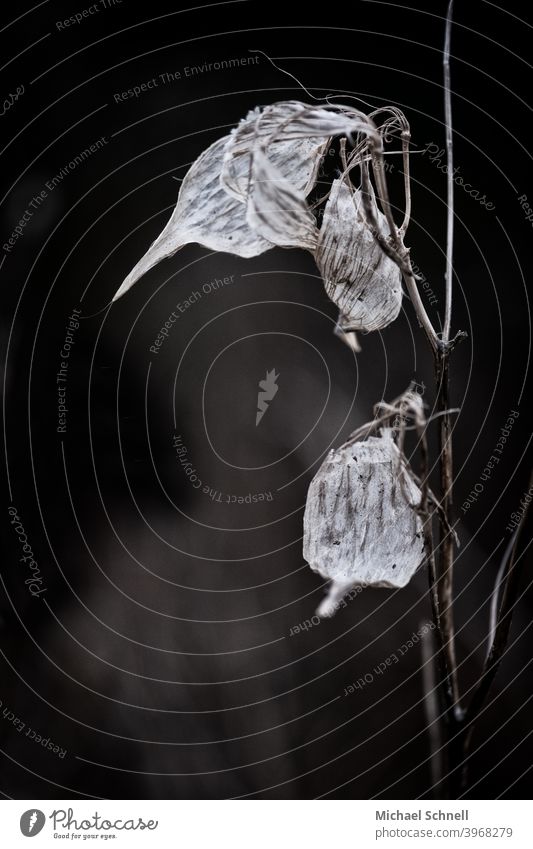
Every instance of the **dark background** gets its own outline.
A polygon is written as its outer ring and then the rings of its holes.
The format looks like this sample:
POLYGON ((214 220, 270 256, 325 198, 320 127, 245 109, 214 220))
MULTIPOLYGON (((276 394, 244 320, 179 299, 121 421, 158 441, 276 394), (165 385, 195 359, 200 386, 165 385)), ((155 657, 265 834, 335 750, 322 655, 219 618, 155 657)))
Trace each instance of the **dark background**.
MULTIPOLYGON (((15 504, 41 570, 47 593, 31 598, 17 538, 6 521, 0 606, 1 792, 16 798, 114 797, 407 798, 431 794, 419 645, 357 693, 344 697, 344 689, 399 649, 430 614, 423 572, 403 591, 367 590, 330 620, 291 636, 291 628, 313 617, 324 583, 305 565, 300 549, 306 488, 326 451, 371 416, 374 402, 396 396, 413 379, 425 382, 428 406, 433 404, 431 357, 407 298, 400 319, 383 332, 366 336, 356 357, 331 334, 336 316, 309 254, 277 249, 249 261, 191 245, 153 271, 110 310, 104 309, 126 274, 162 228, 175 204, 179 183, 191 161, 255 106, 286 98, 310 98, 262 55, 258 64, 185 76, 184 68, 265 52, 318 96, 351 95, 358 106, 398 105, 410 118, 414 149, 444 144, 441 56, 445 4, 357 2, 329 7, 234 1, 183 11, 157 0, 146 7, 123 0, 62 31, 55 23, 90 5, 53 3, 4 11, 2 99, 22 85, 26 91, 2 117, 1 240, 4 244, 31 200, 58 171, 102 135, 108 141, 48 194, 10 253, 1 252, 7 472, 2 511, 15 504), (57 434, 56 376, 68 318, 75 306, 84 312, 69 363, 67 433, 57 434), (272 502, 225 504, 193 489, 176 460, 173 435, 179 432, 200 481, 225 494, 272 493, 272 502), (179 320, 156 356, 148 349, 175 305, 208 282, 233 275, 233 283, 203 296, 179 320), (280 374, 278 395, 256 429, 257 384, 272 367, 280 374), (117 104, 113 94, 176 70, 182 78, 117 104), (62 758, 15 730, 8 711, 68 752, 62 758)), ((517 198, 530 190, 528 117, 530 28, 518 3, 457 2, 452 50, 456 166, 492 211, 457 187, 454 326, 469 333, 453 355, 452 404, 462 408, 456 422, 456 500, 462 546, 455 567, 461 686, 470 687, 483 661, 490 590, 508 534, 505 528, 528 487, 529 406, 524 388, 529 366, 531 228, 517 198), (498 467, 467 514, 460 507, 479 480, 511 409, 520 412, 498 467)), ((504 662, 477 730, 470 796, 520 798, 531 794, 530 562, 504 662)), ((427 306, 432 319, 442 318, 445 229, 445 176, 427 155, 413 154, 413 217, 406 242, 439 303, 427 306)), ((398 198, 399 160, 390 180, 398 198)))

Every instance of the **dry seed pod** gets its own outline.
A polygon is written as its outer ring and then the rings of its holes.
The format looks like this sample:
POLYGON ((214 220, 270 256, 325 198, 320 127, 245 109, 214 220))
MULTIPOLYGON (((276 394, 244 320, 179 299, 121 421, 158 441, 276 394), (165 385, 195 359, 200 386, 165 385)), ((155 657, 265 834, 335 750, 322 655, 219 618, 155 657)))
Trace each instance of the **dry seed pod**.
MULTIPOLYGON (((383 252, 366 220, 363 208, 361 191, 350 188, 343 177, 335 180, 325 208, 316 256, 317 265, 320 270, 328 296, 336 303, 343 315, 344 327, 351 330, 371 331, 384 328, 398 317, 401 307, 402 294, 400 270, 396 264, 383 252)), ((377 208, 374 202, 376 218, 383 233, 388 233, 385 217, 377 208)))
POLYGON ((313 570, 332 582, 326 599, 317 610, 319 616, 333 615, 338 603, 349 590, 358 585, 397 588, 405 586, 424 560, 424 543, 422 522, 416 508, 421 502, 421 492, 408 473, 389 430, 383 430, 381 436, 346 445, 330 452, 309 487, 304 518, 304 538, 303 555, 313 570))

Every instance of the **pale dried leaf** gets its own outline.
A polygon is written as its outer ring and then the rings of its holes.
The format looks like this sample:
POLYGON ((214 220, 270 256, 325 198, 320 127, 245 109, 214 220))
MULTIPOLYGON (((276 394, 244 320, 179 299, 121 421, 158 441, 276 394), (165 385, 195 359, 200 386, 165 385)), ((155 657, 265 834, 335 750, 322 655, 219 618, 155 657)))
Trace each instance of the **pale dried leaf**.
POLYGON ((314 251, 317 245, 318 231, 314 217, 308 207, 303 194, 295 189, 290 182, 286 180, 280 170, 272 164, 263 151, 258 149, 253 153, 252 179, 248 198, 246 219, 251 228, 265 239, 278 246, 291 247, 299 247, 314 251))
MULTIPOLYGON (((342 177, 333 182, 332 189, 325 208, 316 256, 316 261, 321 273, 328 296, 336 303, 344 317, 346 329, 368 331, 382 329, 396 319, 400 311, 402 296, 400 271, 395 263, 385 255, 367 222, 363 207, 361 192, 350 187, 342 177)), ((389 234, 385 216, 375 207, 375 214, 383 234, 389 234)))
POLYGON ((312 105, 297 101, 282 101, 268 106, 262 109, 257 108, 248 114, 233 131, 232 136, 234 147, 248 149, 257 142, 273 141, 282 136, 285 140, 321 137, 325 140, 330 137, 338 135, 349 135, 356 132, 377 133, 375 126, 363 113, 350 107, 341 105, 312 105))
MULTIPOLYGON (((175 209, 166 227, 126 278, 113 299, 119 298, 147 271, 188 243, 196 242, 212 250, 228 252, 246 258, 259 255, 274 245, 304 247, 315 253, 317 238, 315 222, 303 199, 315 184, 321 158, 331 136, 358 133, 370 135, 376 132, 373 123, 358 111, 345 106, 316 106, 288 100, 250 113, 231 134, 216 142, 197 159, 184 179, 175 209), (270 188, 258 188, 262 176, 270 188)), ((361 281, 356 280, 356 298, 363 302, 354 304, 353 286, 338 278, 339 265, 344 267, 349 260, 347 256, 332 256, 331 243, 341 210, 330 200, 326 212, 329 227, 321 229, 323 246, 316 251, 317 261, 330 276, 326 283, 328 293, 346 315, 352 325, 346 330, 375 329, 393 321, 396 292, 383 283, 373 295, 366 291, 361 281), (378 305, 380 293, 385 293, 384 304, 378 305)), ((344 224, 344 253, 353 254, 354 235, 352 229, 365 235, 362 217, 358 214, 352 223, 344 224)), ((359 273, 367 255, 377 246, 372 242, 360 254, 359 267, 352 256, 351 273, 359 273)), ((388 282, 390 275, 385 258, 377 255, 377 277, 388 282)))
MULTIPOLYGON (((272 164, 277 167, 289 182, 306 197, 315 186, 322 156, 327 144, 313 139, 300 139, 291 141, 279 140, 268 145, 268 157, 272 164)), ((248 194, 251 176, 251 162, 249 149, 241 150, 237 153, 230 140, 226 148, 221 177, 221 184, 226 191, 242 203, 246 202, 248 194)))
POLYGON ((227 135, 217 141, 201 154, 191 167, 184 178, 173 214, 162 232, 128 275, 112 300, 118 299, 150 269, 162 260, 171 256, 188 243, 196 242, 212 250, 232 253, 245 258, 256 256, 274 246, 250 228, 246 222, 246 206, 227 193, 219 183, 225 146, 229 139, 227 135))
POLYGON ((227 192, 243 203, 247 201, 251 175, 251 156, 260 141, 264 145, 268 142, 268 156, 273 165, 279 168, 285 178, 306 196, 315 185, 322 156, 327 147, 328 141, 327 137, 311 138, 305 137, 288 141, 283 137, 271 141, 269 137, 279 127, 281 122, 293 113, 292 102, 278 104, 268 112, 269 118, 259 122, 262 113, 257 109, 249 113, 231 133, 225 151, 221 174, 221 183, 227 192))
POLYGON ((332 136, 351 133, 369 127, 362 114, 346 107, 336 107, 328 108, 312 106, 298 101, 284 101, 259 109, 252 110, 232 132, 225 153, 221 179, 223 185, 230 194, 244 202, 247 198, 249 181, 251 176, 250 157, 258 145, 268 149, 268 156, 273 165, 279 168, 287 180, 306 196, 315 185, 320 162, 332 136))
POLYGON ((347 445, 330 452, 311 484, 308 493, 304 519, 304 556, 313 570, 331 581, 329 596, 317 611, 320 616, 331 615, 340 598, 356 585, 397 588, 405 586, 425 558, 422 521, 416 510, 421 501, 421 492, 408 473, 389 431, 385 430, 382 435, 347 445))

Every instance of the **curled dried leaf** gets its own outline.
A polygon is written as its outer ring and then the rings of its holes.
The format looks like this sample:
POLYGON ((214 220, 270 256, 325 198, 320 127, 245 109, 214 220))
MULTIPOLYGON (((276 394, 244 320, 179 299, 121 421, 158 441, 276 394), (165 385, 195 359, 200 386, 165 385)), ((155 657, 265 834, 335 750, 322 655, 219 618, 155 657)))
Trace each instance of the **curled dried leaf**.
POLYGON ((230 137, 226 136, 211 145, 192 165, 183 181, 176 206, 170 219, 165 228, 128 275, 112 300, 118 299, 149 270, 161 261, 171 256, 188 243, 196 242, 214 251, 230 252, 245 258, 256 256, 271 248, 272 244, 266 241, 246 224, 246 206, 227 193, 220 184, 220 176, 225 147, 230 137))
POLYGON ((243 203, 247 201, 252 171, 252 156, 260 144, 267 149, 267 155, 273 166, 277 167, 294 188, 307 196, 315 185, 322 156, 328 145, 328 136, 308 137, 287 140, 285 134, 279 135, 280 127, 298 111, 303 104, 290 101, 276 104, 263 110, 256 109, 250 112, 231 133, 226 146, 221 174, 221 183, 227 192, 243 203))
POLYGON ((372 120, 362 112, 351 107, 338 104, 311 105, 298 101, 282 101, 250 112, 233 131, 233 139, 236 147, 245 147, 256 142, 275 141, 279 138, 290 140, 320 137, 324 140, 337 135, 350 135, 360 132, 379 139, 379 133, 372 120))
POLYGON ((263 151, 257 149, 253 156, 253 174, 248 199, 246 219, 251 228, 263 238, 278 246, 305 248, 312 251, 317 247, 318 233, 314 217, 307 206, 303 193, 294 188, 289 181, 284 178, 279 168, 273 165, 263 151))
POLYGON ((316 612, 321 616, 331 616, 339 600, 352 588, 358 585, 397 588, 405 586, 424 560, 424 543, 422 522, 418 512, 422 493, 412 478, 389 430, 385 429, 380 437, 372 437, 354 444, 348 444, 330 452, 309 487, 304 518, 304 556, 313 570, 331 581, 329 595, 316 612))
MULTIPOLYGON (((265 139, 279 131, 286 121, 307 107, 296 102, 286 102, 269 107, 262 112, 255 110, 248 115, 232 133, 220 139, 203 152, 192 165, 183 181, 173 214, 162 232, 127 276, 112 300, 117 300, 148 271, 161 261, 171 256, 187 244, 196 242, 214 251, 228 252, 246 258, 256 256, 271 248, 275 244, 315 248, 316 240, 306 239, 306 244, 290 241, 268 242, 247 223, 247 203, 255 167, 255 158, 252 154, 256 151, 258 139, 265 139)), ((304 136, 300 127, 299 134, 288 139, 284 136, 269 144, 268 160, 295 192, 306 195, 315 184, 322 155, 327 144, 328 134, 316 132, 312 137, 304 136)))
MULTIPOLYGON (((343 315, 344 328, 348 330, 372 331, 384 328, 398 317, 401 307, 402 294, 400 269, 383 251, 368 223, 364 210, 361 192, 348 185, 345 179, 341 177, 334 181, 325 209, 316 254, 316 261, 322 275, 327 294, 337 305, 343 315)), ((385 219, 372 198, 376 217, 383 233, 388 233, 388 227, 385 219)))
MULTIPOLYGON (((305 198, 316 182, 321 158, 332 136, 356 137, 356 146, 361 156, 366 146, 376 154, 382 142, 380 134, 372 119, 357 110, 341 105, 310 105, 296 101, 288 101, 252 111, 231 134, 214 143, 195 161, 184 179, 174 211, 167 225, 126 278, 113 299, 117 299, 151 268, 189 243, 196 242, 212 250, 227 252, 246 258, 259 255, 275 245, 304 248, 313 253, 325 281, 326 291, 341 310, 343 337, 355 351, 359 345, 352 331, 381 329, 397 317, 401 304, 400 274, 396 265, 386 254, 395 257, 394 250, 382 236, 390 234, 384 214, 380 212, 368 186, 364 196, 341 179, 334 182, 326 208, 320 234, 305 198), (369 224, 370 219, 379 230, 380 242, 369 224)), ((347 163, 344 143, 341 157, 346 169, 347 163)))

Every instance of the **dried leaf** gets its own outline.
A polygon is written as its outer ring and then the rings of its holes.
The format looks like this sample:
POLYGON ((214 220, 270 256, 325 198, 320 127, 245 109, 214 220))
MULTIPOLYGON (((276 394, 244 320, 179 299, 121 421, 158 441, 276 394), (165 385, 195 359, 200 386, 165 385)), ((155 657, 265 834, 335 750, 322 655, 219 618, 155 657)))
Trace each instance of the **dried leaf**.
POLYGON ((117 300, 150 269, 162 260, 171 256, 187 243, 196 242, 212 250, 232 253, 245 258, 256 256, 271 248, 272 244, 263 239, 246 224, 246 206, 227 194, 220 184, 220 176, 224 152, 229 136, 220 139, 203 152, 193 164, 184 179, 179 194, 177 204, 169 221, 162 232, 126 278, 113 299, 117 300))
MULTIPOLYGON (((382 329, 396 319, 400 311, 402 295, 400 270, 382 250, 366 220, 363 208, 361 192, 348 186, 344 178, 333 181, 332 189, 325 208, 316 256, 317 265, 321 273, 328 296, 336 303, 344 317, 345 329, 367 331, 382 329)), ((389 233, 384 215, 375 207, 375 213, 383 234, 389 233)))
POLYGON ((349 135, 356 132, 377 133, 373 123, 361 112, 350 107, 341 105, 328 105, 320 106, 307 104, 299 101, 282 101, 268 106, 262 109, 257 108, 248 113, 232 133, 233 140, 236 147, 249 148, 257 142, 274 141, 281 137, 286 140, 321 137, 325 140, 330 137, 338 135, 349 135))
POLYGON ((422 521, 416 510, 421 501, 421 492, 408 473, 389 430, 384 430, 381 436, 346 445, 330 452, 310 485, 304 517, 304 556, 313 570, 332 582, 328 597, 316 612, 322 616, 332 615, 339 600, 352 588, 358 585, 395 588, 405 586, 425 558, 422 521))
POLYGON ((259 120, 263 114, 257 109, 249 113, 231 133, 225 151, 221 175, 221 183, 227 192, 243 203, 247 201, 251 175, 251 156, 260 141, 264 147, 268 143, 268 158, 282 173, 295 189, 301 191, 306 197, 315 185, 322 156, 327 147, 328 137, 310 138, 306 137, 287 141, 284 136, 274 140, 269 138, 292 112, 290 102, 277 104, 268 114, 271 118, 259 120))
MULTIPOLYGON (((212 250, 227 252, 246 258, 259 255, 274 246, 250 228, 246 221, 246 206, 251 176, 252 148, 258 139, 265 138, 277 131, 286 119, 310 107, 294 102, 288 102, 269 107, 263 112, 255 110, 229 135, 212 144, 193 164, 184 179, 173 215, 162 232, 126 278, 113 299, 117 300, 148 271, 162 260, 171 256, 188 243, 196 242, 212 250)), ((297 139, 287 140, 285 136, 269 145, 268 158, 297 192, 307 194, 315 184, 322 155, 327 143, 328 134, 311 138, 300 135, 297 139)), ((300 244, 280 242, 276 244, 300 244)))
POLYGON ((370 124, 362 113, 344 106, 318 107, 296 101, 283 101, 261 109, 257 108, 249 113, 232 132, 225 154, 221 179, 222 183, 228 192, 243 202, 247 200, 249 180, 251 176, 250 157, 259 146, 267 150, 268 158, 298 190, 307 196, 315 184, 321 157, 327 148, 331 137, 337 135, 350 134, 361 130, 370 131, 370 124))
POLYGON ((315 221, 305 202, 305 196, 315 184, 321 157, 332 136, 360 133, 370 136, 377 132, 372 122, 362 113, 345 106, 316 106, 294 101, 288 101, 252 111, 230 135, 214 143, 194 163, 184 179, 175 209, 166 227, 126 278, 113 299, 119 298, 147 271, 188 243, 195 242, 215 251, 226 251, 245 258, 259 255, 275 245, 306 248, 315 254, 320 268, 327 274, 326 289, 350 322, 346 330, 382 328, 397 316, 401 297, 397 269, 383 254, 365 226, 361 212, 349 207, 337 180, 327 206, 319 244, 315 221), (376 268, 377 285, 367 286, 372 280, 372 261, 376 268), (335 248, 337 226, 340 230, 339 248, 335 248), (357 251, 359 238, 368 243, 357 251), (345 271, 353 276, 345 278, 339 277, 345 271), (342 218, 346 212, 349 216, 348 223, 342 218))
POLYGON ((318 231, 314 217, 308 207, 303 194, 295 189, 284 177, 280 170, 272 164, 263 151, 257 149, 253 155, 252 178, 248 199, 246 220, 252 229, 265 239, 278 246, 291 247, 299 247, 314 251, 317 245, 318 231))

